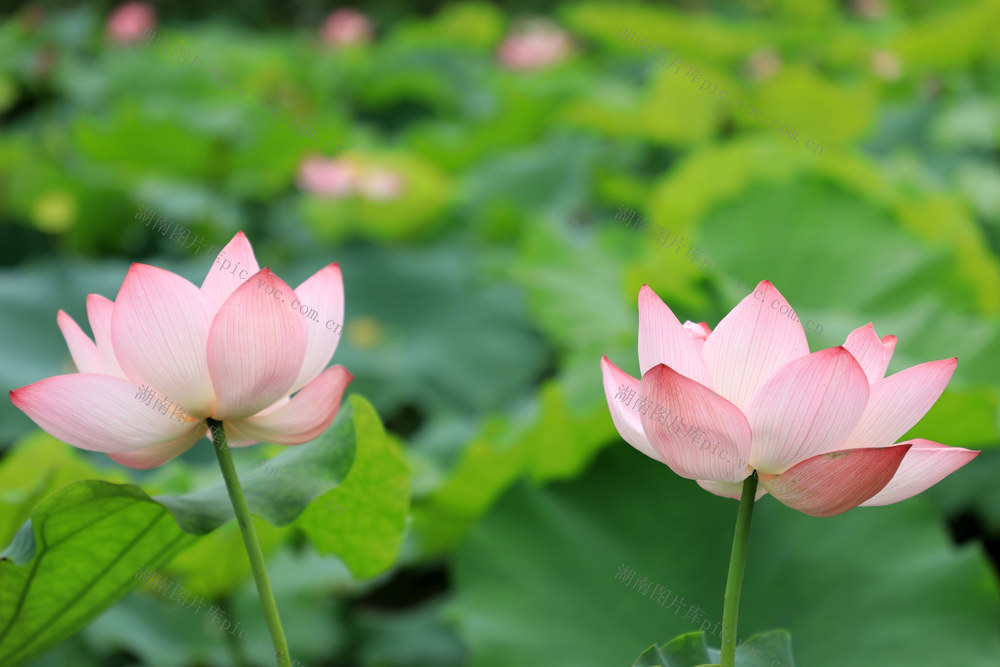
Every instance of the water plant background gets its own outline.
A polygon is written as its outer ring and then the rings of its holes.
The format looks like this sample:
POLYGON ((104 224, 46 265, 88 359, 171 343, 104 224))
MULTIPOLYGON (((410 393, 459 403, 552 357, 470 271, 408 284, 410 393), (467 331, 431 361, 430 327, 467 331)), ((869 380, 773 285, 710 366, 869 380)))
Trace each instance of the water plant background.
MULTIPOLYGON (((1000 122, 1000 1, 964 0, 948 4, 820 1, 657 5, 585 2, 520 5, 364 3, 365 22, 314 4, 281 14, 263 5, 186 4, 157 9, 153 30, 206 62, 212 73, 144 43, 127 21, 109 25, 113 5, 16 5, 0 18, 0 377, 9 389, 72 369, 54 317, 59 308, 84 323, 87 292, 113 297, 130 263, 142 260, 199 280, 214 259, 190 246, 196 235, 219 248, 240 228, 291 285, 332 259, 344 270, 347 308, 337 359, 355 374, 353 414, 381 418, 407 472, 394 472, 391 511, 400 526, 379 546, 333 555, 353 529, 350 502, 337 514, 324 509, 325 494, 286 527, 257 522, 294 655, 310 665, 628 665, 646 647, 692 629, 692 623, 613 580, 623 562, 718 620, 735 505, 667 472, 621 442, 607 413, 597 362, 606 353, 635 377, 636 293, 647 282, 686 320, 717 322, 761 278, 779 284, 801 319, 823 323, 807 333, 812 350, 837 345, 862 321, 900 339, 889 373, 924 360, 958 356, 958 369, 941 400, 909 435, 984 451, 975 461, 914 500, 825 519, 802 516, 764 497, 756 507, 739 633, 789 628, 797 665, 994 665, 1000 652, 998 565, 1000 561, 1000 122), (616 35, 623 24, 698 64, 703 76, 824 147, 818 155, 690 83, 616 35), (613 220, 623 203, 694 244, 720 270, 710 272, 613 220), (144 205, 170 219, 170 235, 133 218, 144 205), (178 225, 191 233, 184 242, 171 237, 178 225)), ((212 451, 201 446, 150 474, 126 470, 45 437, 8 402, 0 405, 0 547, 5 547, 32 513, 75 479, 138 483, 150 494, 183 494, 218 482, 212 451)), ((135 589, 32 665, 184 665, 236 663, 217 631, 160 596, 135 589)), ((176 555, 152 566, 249 624, 252 636, 265 636, 233 523, 197 538, 183 537, 176 555)), ((270 664, 266 652, 245 651, 248 664, 270 664)), ((8 604, 0 578, 0 625, 8 604)))

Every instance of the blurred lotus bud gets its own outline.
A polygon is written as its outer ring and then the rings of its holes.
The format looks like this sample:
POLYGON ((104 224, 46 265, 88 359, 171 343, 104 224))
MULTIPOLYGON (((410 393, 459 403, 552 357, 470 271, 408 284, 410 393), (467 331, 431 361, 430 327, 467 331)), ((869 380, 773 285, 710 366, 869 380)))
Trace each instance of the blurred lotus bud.
POLYGON ((299 168, 298 185, 303 190, 320 196, 341 198, 353 193, 357 177, 357 172, 355 166, 348 162, 341 160, 332 160, 320 157, 311 157, 303 161, 299 168))
POLYGON ((517 25, 505 38, 498 48, 498 57, 502 65, 510 69, 521 70, 544 68, 566 59, 573 52, 573 46, 568 34, 560 27, 547 21, 536 20, 517 25))
POLYGON ((383 328, 376 319, 363 315, 355 317, 347 328, 346 333, 347 338, 352 346, 362 349, 370 349, 379 343, 382 338, 383 328))
POLYGON ((765 79, 771 77, 780 70, 782 63, 779 54, 773 49, 769 48, 766 48, 755 51, 749 58, 747 64, 750 74, 754 79, 765 79))
POLYGON ((878 19, 883 18, 886 14, 886 6, 883 0, 852 0, 851 4, 854 12, 867 19, 878 19))
POLYGON ((51 72, 56 62, 59 53, 57 47, 51 44, 46 44, 36 53, 31 66, 31 74, 36 77, 41 78, 47 77, 51 72))
POLYGON ((152 5, 142 2, 127 2, 116 7, 109 17, 106 26, 106 33, 113 42, 121 44, 131 44, 139 41, 145 33, 156 25, 156 16, 152 5))
POLYGON ((944 88, 941 78, 935 75, 929 75, 922 80, 920 84, 920 89, 922 94, 925 98, 936 99, 942 95, 944 88))
POLYGON ((885 80, 894 81, 900 78, 902 71, 901 63, 893 53, 883 50, 874 50, 871 54, 871 68, 875 75, 885 80))
POLYGON ((371 42, 374 32, 373 25, 366 15, 354 9, 344 8, 332 12, 325 21, 321 30, 324 43, 333 46, 341 46, 371 42))
POLYGON ((42 231, 50 233, 59 233, 67 230, 74 224, 77 218, 78 208, 75 200, 70 193, 59 190, 49 190, 42 194, 35 202, 31 210, 32 217, 36 227, 42 231))
POLYGON ((22 27, 25 32, 29 34, 34 33, 41 25, 45 18, 45 12, 44 8, 37 4, 32 4, 24 8, 20 18, 22 27))
POLYGON ((357 186, 358 191, 368 199, 379 201, 395 199, 399 197, 403 189, 403 180, 397 173, 383 169, 376 169, 363 174, 357 186))

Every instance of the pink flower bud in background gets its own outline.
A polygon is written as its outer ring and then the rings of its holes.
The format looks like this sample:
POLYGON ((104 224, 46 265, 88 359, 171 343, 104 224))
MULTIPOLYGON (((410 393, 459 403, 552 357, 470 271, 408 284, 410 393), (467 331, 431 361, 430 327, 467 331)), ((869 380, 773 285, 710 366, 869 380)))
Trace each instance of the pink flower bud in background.
POLYGON ((352 164, 343 160, 333 160, 320 157, 310 157, 302 162, 299 169, 298 185, 304 191, 323 196, 341 198, 353 193, 357 179, 357 168, 352 164))
POLYGON ((902 67, 900 61, 892 52, 884 50, 873 50, 870 59, 872 71, 879 78, 889 81, 894 81, 899 79, 902 74, 902 67))
POLYGON ((21 28, 28 34, 34 33, 44 22, 46 17, 44 8, 34 4, 27 7, 22 11, 20 19, 21 28))
POLYGON ((371 42, 374 32, 373 25, 366 15, 352 8, 343 8, 330 13, 321 28, 323 42, 332 46, 341 46, 371 42))
POLYGON ((885 17, 887 13, 887 8, 883 0, 853 0, 851 4, 853 11, 862 17, 867 19, 874 20, 881 19, 885 17))
POLYGON ((57 47, 49 43, 38 50, 32 62, 30 71, 33 76, 39 78, 47 77, 51 73, 59 54, 57 47))
POLYGON ((127 2, 116 7, 107 20, 106 33, 111 41, 121 44, 128 44, 138 42, 147 30, 152 29, 156 24, 156 16, 155 11, 151 5, 143 2, 127 2))
POLYGON ((533 21, 516 26, 505 38, 498 48, 498 57, 502 65, 510 69, 522 70, 548 67, 565 59, 572 53, 572 43, 567 33, 561 27, 546 21, 533 21))
POLYGON ((770 47, 757 50, 747 59, 747 67, 751 76, 755 79, 765 79, 769 78, 778 72, 782 66, 782 62, 777 52, 770 47))
POLYGON ((403 181, 397 173, 383 169, 376 169, 364 173, 358 183, 357 188, 360 193, 369 199, 379 201, 389 200, 398 198, 403 189, 403 181))

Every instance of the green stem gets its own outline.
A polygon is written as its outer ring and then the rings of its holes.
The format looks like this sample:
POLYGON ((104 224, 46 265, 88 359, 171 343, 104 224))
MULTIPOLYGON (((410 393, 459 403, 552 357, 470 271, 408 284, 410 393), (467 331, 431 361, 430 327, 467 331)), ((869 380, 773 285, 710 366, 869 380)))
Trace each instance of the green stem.
POLYGON ((272 641, 275 647, 279 667, 291 667, 291 661, 286 640, 265 566, 263 555, 252 518, 234 466, 221 422, 208 418, 208 424, 213 434, 217 457, 243 538, 250 562, 252 571, 272 641))
POLYGON ((725 593, 722 634, 721 667, 735 667, 735 656, 738 613, 746 558, 752 513, 758 484, 758 478, 756 472, 744 481, 737 519, 725 593))

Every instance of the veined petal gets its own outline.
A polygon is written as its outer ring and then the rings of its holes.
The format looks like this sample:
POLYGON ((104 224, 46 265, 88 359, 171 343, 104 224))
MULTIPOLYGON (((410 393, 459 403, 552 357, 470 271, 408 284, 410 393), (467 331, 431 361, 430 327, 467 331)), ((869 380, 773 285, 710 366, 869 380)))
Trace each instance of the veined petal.
MULTIPOLYGON (((227 448, 241 448, 257 444, 259 440, 247 438, 242 435, 234 425, 234 422, 227 421, 223 421, 223 425, 225 432, 227 448)), ((210 428, 206 434, 207 439, 215 446, 213 431, 210 428)), ((240 423, 238 419, 236 423, 240 423)))
POLYGON ((190 449, 207 431, 207 426, 202 420, 197 427, 173 441, 158 445, 137 449, 124 453, 108 453, 109 457, 116 462, 131 468, 145 470, 161 465, 190 449))
POLYGON ((147 384, 183 406, 192 413, 203 416, 209 413, 214 397, 206 359, 206 348, 214 307, 196 286, 176 274, 149 265, 133 264, 126 277, 115 302, 111 322, 111 329, 114 353, 128 379, 136 384, 147 384))
POLYGON ((646 372, 641 381, 642 394, 652 405, 645 410, 640 410, 643 430, 664 462, 678 475, 692 479, 739 482, 751 474, 746 464, 750 454, 751 432, 747 419, 737 407, 709 389, 679 373, 668 366, 661 364, 646 372), (667 411, 666 416, 660 421, 658 407, 667 411))
POLYGON ((638 412, 632 406, 640 395, 640 381, 634 378, 620 369, 604 355, 601 362, 604 390, 613 422, 620 436, 637 450, 662 463, 662 459, 650 443, 644 433, 638 412))
POLYGON ((266 267, 237 289, 222 306, 212 322, 208 338, 208 366, 217 399, 213 414, 217 420, 237 420, 257 413, 287 394, 301 369, 307 342, 306 324, 301 314, 289 308, 289 300, 296 298, 293 290, 266 267))
POLYGON ((852 431, 863 413, 869 396, 867 377, 853 356, 844 347, 834 347, 795 360, 783 367, 764 384, 752 401, 747 414, 753 433, 753 444, 750 464, 760 472, 779 473, 802 460, 832 450, 852 431))
POLYGON ((112 342, 111 325, 114 302, 98 294, 89 294, 86 302, 89 322, 103 363, 103 373, 127 380, 125 373, 121 368, 115 354, 112 342))
POLYGON ((263 416, 271 413, 279 409, 288 403, 291 399, 291 395, 286 395, 271 405, 258 412, 253 416, 263 416))
POLYGON ((808 342, 801 324, 785 299, 771 283, 765 280, 759 283, 755 291, 746 297, 722 320, 708 337, 701 352, 710 373, 715 391, 744 411, 761 386, 783 365, 809 353, 808 342))
POLYGON ((288 445, 295 445, 311 441, 323 433, 338 413, 344 391, 354 376, 342 366, 338 365, 325 370, 319 376, 291 398, 289 402, 265 415, 256 415, 240 420, 234 420, 223 422, 227 435, 231 433, 239 441, 264 441, 288 445))
POLYGON ((124 380, 103 374, 78 373, 51 377, 10 392, 12 402, 44 430, 60 440, 81 449, 117 454, 125 454, 141 448, 151 447, 177 441, 197 430, 201 422, 194 419, 181 424, 135 398, 138 387, 124 380))
MULTIPOLYGON (((713 494, 722 497, 740 500, 742 496, 742 491, 745 480, 741 482, 724 482, 713 480, 696 480, 699 486, 713 494)), ((758 485, 755 495, 755 502, 768 492, 762 485, 758 485)))
POLYGON ((895 474, 883 489, 860 505, 865 506, 879 506, 899 502, 922 492, 940 481, 979 455, 979 451, 949 446, 923 439, 916 439, 903 443, 912 445, 895 474))
POLYGON ((705 386, 712 387, 712 381, 705 363, 691 336, 685 329, 670 309, 650 287, 643 285, 640 291, 638 301, 639 320, 638 335, 638 351, 641 376, 658 364, 666 364, 681 374, 705 386))
POLYGON ((75 321, 65 311, 59 310, 57 314, 57 323, 65 339, 75 366, 79 373, 93 373, 100 374, 104 373, 104 365, 99 351, 93 341, 86 335, 75 321))
POLYGON ((260 269, 249 241, 243 232, 239 231, 223 249, 216 258, 201 286, 202 293, 207 296, 216 309, 220 308, 235 290, 252 276, 258 273, 260 269))
POLYGON ((316 273, 295 289, 297 300, 290 303, 291 308, 298 313, 306 324, 308 339, 302 367, 291 389, 293 393, 320 375, 332 358, 343 330, 344 308, 344 293, 341 271, 338 264, 332 263, 316 273))
POLYGON ((774 476, 767 475, 761 476, 761 482, 769 492, 782 503, 812 516, 831 516, 845 512, 857 506, 883 489, 896 473, 910 447, 909 443, 886 448, 869 448, 845 450, 821 454, 802 461, 780 475, 774 476))
POLYGON ((891 355, 886 353, 885 344, 880 340, 875 332, 873 324, 870 323, 851 332, 843 345, 855 358, 865 373, 871 385, 883 378, 891 355))
POLYGON ((926 414, 941 395, 951 378, 957 365, 957 357, 926 363, 911 367, 880 380, 871 386, 869 399, 860 420, 849 435, 837 445, 838 449, 861 447, 882 447, 893 443, 911 428, 926 414))

